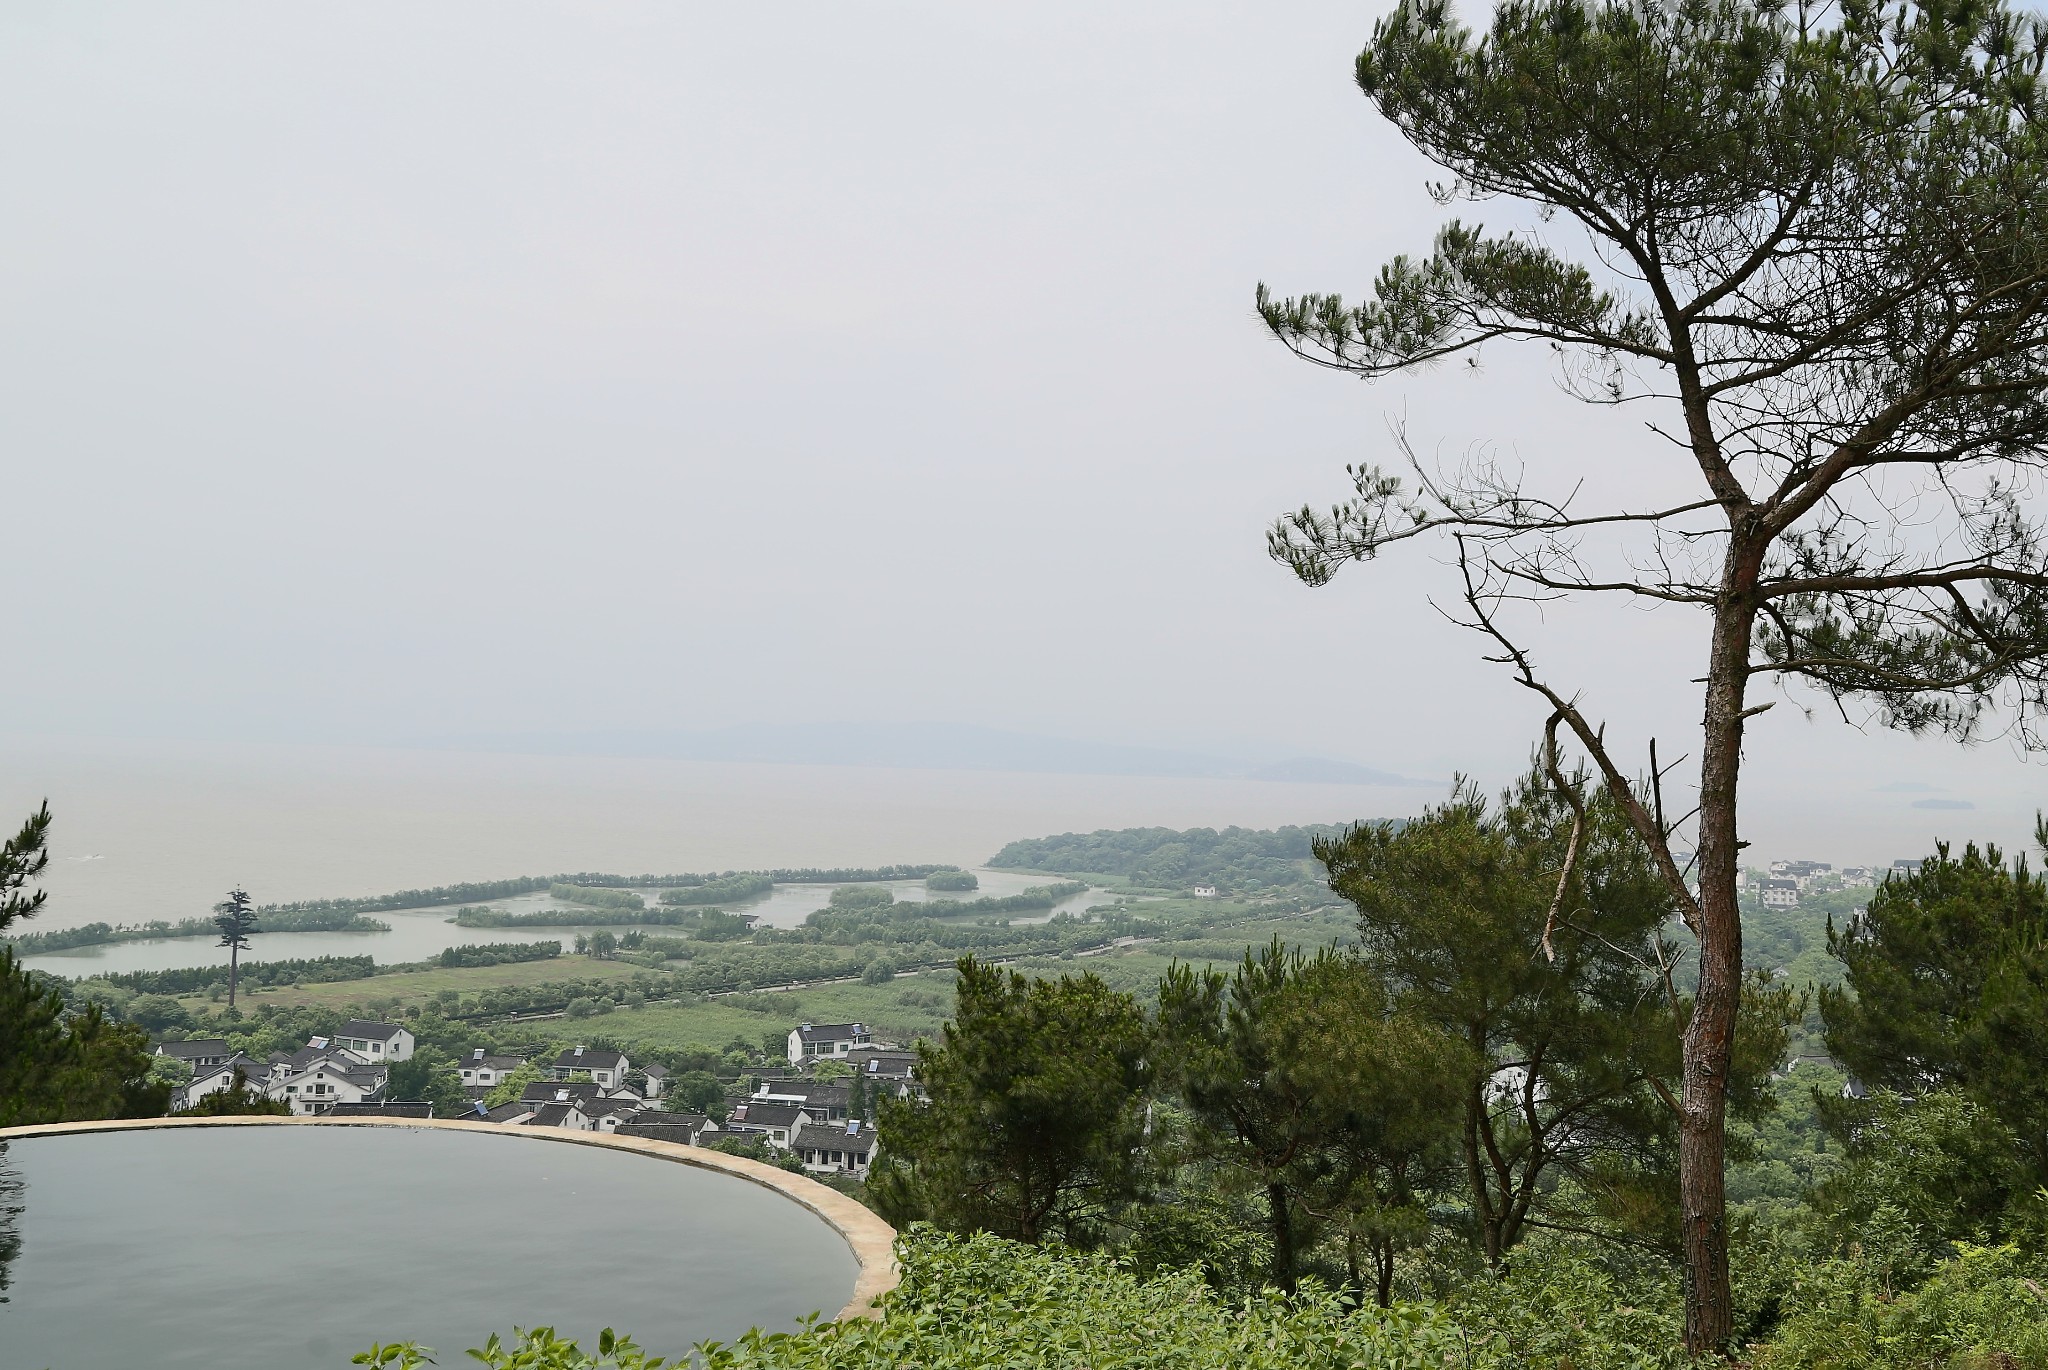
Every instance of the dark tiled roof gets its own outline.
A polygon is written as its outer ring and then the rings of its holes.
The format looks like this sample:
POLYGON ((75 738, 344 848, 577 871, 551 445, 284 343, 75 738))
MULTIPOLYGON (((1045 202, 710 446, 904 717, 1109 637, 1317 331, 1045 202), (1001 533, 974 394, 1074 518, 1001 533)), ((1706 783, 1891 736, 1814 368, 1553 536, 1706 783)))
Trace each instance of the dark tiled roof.
POLYGON ((801 1025, 797 1030, 800 1041, 807 1043, 816 1042, 834 1042, 844 1040, 858 1040, 869 1036, 869 1030, 865 1025, 856 1023, 843 1024, 801 1025))
POLYGON ((532 1126, 550 1126, 557 1127, 566 1126, 572 1111, 572 1105, 550 1103, 541 1107, 525 1125, 532 1126))
POLYGON ((585 1070, 598 1069, 617 1070, 627 1059, 621 1052, 600 1049, 582 1048, 579 1056, 577 1049, 566 1049, 552 1062, 555 1069, 585 1070))
POLYGON ((344 1024, 337 1035, 343 1037, 358 1038, 372 1040, 388 1040, 398 1035, 403 1029, 396 1025, 366 1020, 350 1020, 344 1024))
POLYGON ((486 1121, 500 1123, 522 1120, 531 1115, 534 1110, 530 1106, 518 1103, 507 1103, 493 1108, 483 1115, 486 1121))
POLYGON ((230 1054, 228 1043, 221 1039, 197 1039, 184 1041, 166 1041, 159 1044, 156 1049, 157 1053, 165 1056, 188 1061, 201 1058, 226 1057, 230 1054))
POLYGON ((528 1084, 522 1094, 521 1101, 531 1104, 552 1103, 558 1101, 557 1095, 566 1092, 568 1101, 590 1101, 599 1097, 599 1087, 593 1082, 581 1082, 573 1083, 540 1081, 528 1084))
POLYGON ((652 1124, 636 1119, 620 1126, 615 1130, 618 1136, 655 1140, 686 1145, 696 1144, 700 1130, 689 1125, 675 1124, 652 1124))
POLYGON ((795 1104, 756 1100, 749 1100, 734 1107, 726 1125, 728 1129, 744 1128, 749 1129, 772 1128, 783 1129, 795 1126, 802 1106, 795 1104))
POLYGON ((663 1126, 701 1128, 708 1120, 704 1115, 668 1112, 660 1110, 648 1109, 638 1113, 629 1126, 663 1126))
POLYGON ((845 1080, 817 1081, 812 1080, 763 1082, 767 1095, 824 1103, 835 1103, 843 1107, 850 1099, 850 1083, 845 1080))
POLYGON ((334 1116, 379 1116, 417 1118, 429 1118, 433 1117, 431 1104, 423 1102, 388 1102, 366 1103, 336 1103, 329 1112, 334 1116))
POLYGON ((849 1133, 843 1124, 826 1125, 812 1124, 800 1129, 791 1139, 791 1150, 836 1150, 862 1156, 870 1155, 875 1145, 876 1136, 871 1128, 863 1126, 858 1133, 849 1133))

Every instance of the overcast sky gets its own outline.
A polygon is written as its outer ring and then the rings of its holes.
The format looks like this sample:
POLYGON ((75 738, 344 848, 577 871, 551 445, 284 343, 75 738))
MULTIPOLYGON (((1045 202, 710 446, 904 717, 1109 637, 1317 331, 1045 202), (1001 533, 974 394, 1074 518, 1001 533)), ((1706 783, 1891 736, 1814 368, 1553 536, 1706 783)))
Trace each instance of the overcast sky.
MULTIPOLYGON (((1691 489, 1631 417, 1588 412, 1556 394, 1543 353, 1491 352, 1482 367, 1368 387, 1293 361, 1253 320, 1253 285, 1359 292, 1390 253, 1423 249, 1442 214, 1422 189, 1430 170, 1380 123, 1349 77, 1376 7, 1338 4, 96 5, 14 2, 0 16, 0 350, 10 568, 6 731, 103 737, 386 742, 461 734, 841 720, 962 722, 1136 743, 1316 752, 1423 776, 1512 770, 1541 716, 1427 600, 1450 583, 1426 552, 1391 558, 1311 592, 1264 558, 1263 528, 1280 510, 1341 495, 1345 461, 1387 460, 1390 414, 1433 451, 1489 442, 1554 488, 1691 489)), ((1625 609, 1559 613, 1525 627, 1547 666, 1632 745, 1657 730, 1671 755, 1696 723, 1701 622, 1625 609)), ((1781 706, 1751 733, 1756 782, 1930 783, 2020 812, 2040 777, 1997 744, 1972 752, 1855 734, 1781 706)))

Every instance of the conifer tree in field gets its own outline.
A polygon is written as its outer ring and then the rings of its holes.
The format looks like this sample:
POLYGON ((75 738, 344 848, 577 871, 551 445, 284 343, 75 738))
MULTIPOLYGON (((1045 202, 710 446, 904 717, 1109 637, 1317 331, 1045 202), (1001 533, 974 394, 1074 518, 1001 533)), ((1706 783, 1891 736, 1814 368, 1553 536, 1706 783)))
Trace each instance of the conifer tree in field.
POLYGON ((237 888, 230 892, 226 900, 215 906, 215 922, 221 933, 220 946, 230 950, 230 978, 228 984, 228 1012, 233 1015, 237 989, 239 951, 250 946, 248 935, 259 930, 256 926, 256 916, 246 892, 237 888))
POLYGON ((2048 100, 2041 83, 2048 28, 1995 0, 1805 5, 1732 0, 1508 0, 1479 35, 1457 24, 1445 0, 1402 0, 1356 63, 1358 85, 1409 142, 1447 173, 1440 198, 1496 199, 1524 218, 1512 231, 1449 221, 1426 256, 1395 258, 1356 305, 1332 295, 1257 296, 1265 324, 1302 358, 1367 379, 1463 358, 1494 341, 1552 348, 1569 389, 1589 403, 1638 409, 1648 421, 1635 462, 1692 482, 1693 492, 1638 506, 1576 469, 1542 490, 1496 460, 1440 464, 1409 456, 1412 476, 1356 467, 1352 499, 1281 519, 1270 548, 1310 585, 1408 540, 1435 537, 1454 556, 1463 615, 1509 673, 1583 749, 1653 855, 1698 949, 1698 992, 1684 1033, 1677 1113, 1689 1348, 1721 1347, 1731 1334, 1723 1131, 1742 980, 1737 812, 1744 728, 1772 683, 1807 689, 1889 726, 1968 737, 2003 719, 2032 746, 2048 687, 2048 548, 2029 508, 2048 425, 2048 100), (1665 771, 1639 767, 1589 713, 1580 682, 1557 679, 1524 639, 1516 603, 1598 593, 1691 610, 1703 624, 1695 819, 1682 824, 1659 802, 1665 771))

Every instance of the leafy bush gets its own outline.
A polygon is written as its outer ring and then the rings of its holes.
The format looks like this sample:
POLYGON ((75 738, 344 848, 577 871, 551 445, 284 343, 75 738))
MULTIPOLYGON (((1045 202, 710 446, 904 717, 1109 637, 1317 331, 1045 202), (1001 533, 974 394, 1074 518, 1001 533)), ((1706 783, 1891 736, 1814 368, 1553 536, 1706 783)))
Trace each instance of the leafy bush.
POLYGON ((444 968, 468 968, 558 958, 561 952, 560 942, 531 942, 468 944, 446 948, 438 955, 437 964, 444 968))
POLYGON ((1776 1338, 1753 1359, 1754 1370, 2032 1370, 2048 1367, 2048 1291, 2043 1291, 2041 1264, 2024 1260, 2015 1247, 1964 1246, 1919 1289, 1893 1298, 1888 1294, 1883 1271, 1866 1261, 1837 1261, 1806 1269, 1795 1285, 1789 1311, 1776 1338))
MULTIPOLYGON (((1500 1281, 1497 1299, 1463 1311, 1415 1304, 1353 1310, 1337 1295, 1310 1285, 1292 1300, 1270 1291, 1241 1301, 1223 1300, 1192 1271, 1142 1280, 1125 1264, 1105 1256, 1020 1246, 988 1235, 957 1239, 914 1229, 902 1241, 903 1283, 886 1299, 882 1319, 807 1324, 795 1332, 750 1331, 731 1344, 708 1343, 695 1349, 702 1370, 991 1370, 995 1367, 1088 1367, 1095 1370, 1380 1370, 1553 1370, 1659 1370, 1677 1363, 1664 1322, 1615 1300, 1613 1288, 1580 1262, 1538 1263, 1538 1274, 1500 1281)), ((545 1327, 521 1332, 509 1346, 494 1338, 475 1357, 496 1370, 651 1370, 663 1363, 606 1330, 591 1354, 545 1327)), ((356 1357, 356 1364, 416 1370, 426 1352, 408 1342, 376 1347, 356 1357)))
POLYGON ((662 903, 668 905, 712 905, 741 900, 768 893, 773 888, 774 880, 767 874, 734 874, 689 888, 664 890, 660 897, 662 903))
POLYGON ((646 908, 645 900, 638 893, 631 890, 584 886, 557 882, 550 886, 550 897, 555 900, 590 908, 640 911, 646 908))
POLYGON ((953 892, 978 890, 979 886, 978 878, 973 872, 964 870, 937 871, 926 878, 925 883, 928 890, 953 892))

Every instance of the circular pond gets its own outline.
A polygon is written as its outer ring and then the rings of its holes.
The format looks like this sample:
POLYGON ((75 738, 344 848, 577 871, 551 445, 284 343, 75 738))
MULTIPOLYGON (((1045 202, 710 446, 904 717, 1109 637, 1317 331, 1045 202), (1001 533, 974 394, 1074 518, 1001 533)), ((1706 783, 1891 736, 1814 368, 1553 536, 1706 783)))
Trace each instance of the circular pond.
POLYGON ((26 1370, 121 1366, 204 1367, 208 1370, 337 1370, 374 1341, 415 1339, 449 1366, 493 1332, 546 1324, 592 1348, 598 1330, 611 1325, 654 1353, 674 1357, 705 1338, 730 1339, 752 1326, 781 1330, 814 1311, 832 1317, 851 1299, 860 1270, 846 1239, 807 1207, 741 1176, 635 1153, 511 1133, 381 1126, 237 1125, 18 1137, 0 1146, 0 1365, 26 1370))

